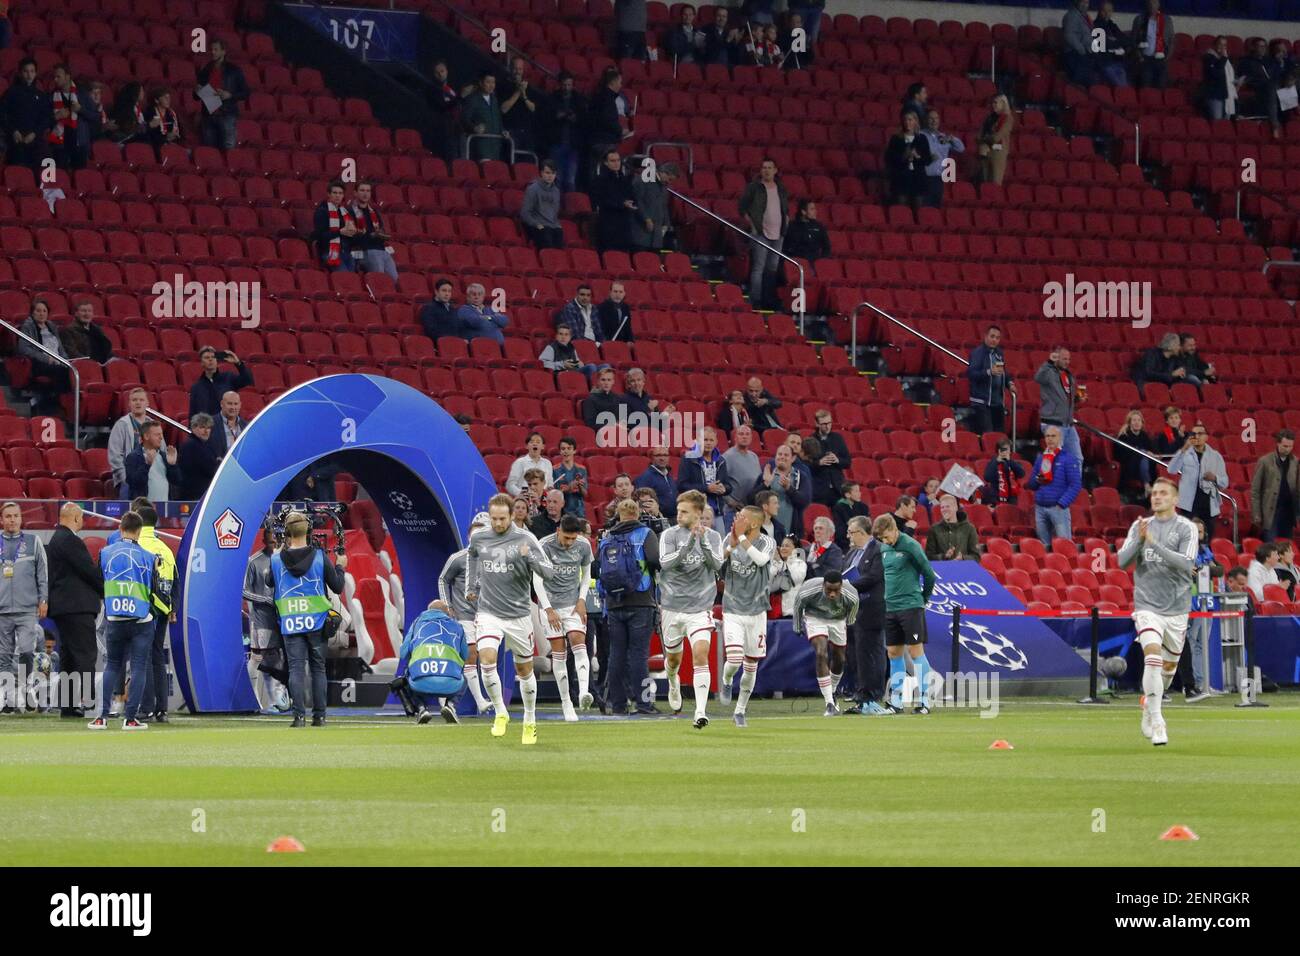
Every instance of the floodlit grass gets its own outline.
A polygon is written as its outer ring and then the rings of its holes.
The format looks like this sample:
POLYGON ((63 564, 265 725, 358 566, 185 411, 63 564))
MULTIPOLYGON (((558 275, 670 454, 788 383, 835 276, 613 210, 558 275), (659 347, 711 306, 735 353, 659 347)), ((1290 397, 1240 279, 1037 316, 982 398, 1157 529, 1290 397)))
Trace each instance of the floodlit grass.
POLYGON ((982 720, 976 710, 937 710, 929 716, 821 718, 819 700, 754 702, 745 731, 731 725, 728 709, 712 703, 713 725, 697 733, 686 719, 587 720, 575 725, 543 719, 537 747, 521 747, 518 709, 505 739, 490 738, 487 721, 419 727, 404 718, 336 715, 325 728, 289 730, 286 718, 184 718, 143 733, 89 732, 82 722, 41 715, 0 717, 0 858, 7 864, 65 865, 634 864, 1076 865, 1293 864, 1300 841, 1300 694, 1268 695, 1269 709, 1237 710, 1229 698, 1166 705, 1171 745, 1154 749, 1139 733, 1136 697, 1093 708, 1044 699, 1004 701, 998 717, 982 720), (1196 843, 1160 843, 1156 838, 1172 824, 1186 824, 1202 838, 1196 843), (307 853, 267 855, 266 844, 281 834, 302 840, 307 853), (1014 751, 989 752, 997 737, 1011 741, 1014 751))

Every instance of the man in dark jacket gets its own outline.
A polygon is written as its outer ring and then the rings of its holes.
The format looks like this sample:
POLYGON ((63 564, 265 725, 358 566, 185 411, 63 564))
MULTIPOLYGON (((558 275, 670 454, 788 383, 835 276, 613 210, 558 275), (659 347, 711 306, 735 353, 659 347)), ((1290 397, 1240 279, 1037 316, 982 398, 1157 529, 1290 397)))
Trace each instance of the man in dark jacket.
MULTIPOLYGON (((496 76, 491 70, 481 72, 477 86, 463 101, 461 107, 461 122, 464 132, 469 135, 501 136, 506 133, 500 102, 496 94, 496 76)), ((470 157, 476 160, 501 160, 506 158, 507 148, 502 139, 478 139, 471 144, 470 157)))
POLYGON ((158 422, 148 421, 140 429, 140 444, 124 459, 126 485, 122 492, 123 497, 143 497, 153 502, 166 501, 171 498, 170 486, 181 484, 182 475, 177 463, 177 448, 164 446, 162 427, 158 422))
POLYGON ((920 120, 915 112, 906 109, 902 114, 900 130, 889 140, 883 161, 889 178, 890 203, 905 204, 915 208, 927 193, 928 184, 926 170, 932 160, 929 142, 920 131, 920 120))
POLYGON ((208 112, 204 107, 201 128, 201 134, 204 144, 224 150, 234 149, 237 144, 237 123, 240 111, 240 104, 249 98, 250 92, 242 70, 227 60, 225 43, 219 39, 214 39, 211 44, 212 60, 198 71, 197 78, 197 88, 210 85, 223 104, 214 112, 208 112))
POLYGON ((832 430, 833 422, 831 412, 827 409, 818 409, 815 414, 816 430, 814 434, 821 448, 822 455, 811 464, 813 479, 813 500, 831 507, 835 504, 844 480, 844 472, 851 467, 852 457, 843 436, 832 430))
POLYGON ((1002 332, 998 326, 990 326, 985 334, 983 342, 972 351, 967 369, 969 385, 972 430, 981 435, 991 431, 1003 432, 1005 419, 1005 392, 1007 381, 1004 355, 1000 346, 1002 332))
POLYGON ((435 341, 441 336, 459 336, 461 332, 461 323, 457 316, 458 308, 452 301, 454 288, 452 282, 444 277, 436 280, 434 299, 422 307, 419 314, 419 320, 427 336, 435 341))
POLYGON ((603 73, 601 87, 593 97, 586 119, 586 141, 595 159, 603 160, 607 150, 618 146, 626 137, 629 111, 626 98, 622 93, 622 76, 616 68, 610 67, 603 73))
POLYGON ((213 430, 208 442, 219 460, 224 458, 230 449, 249 424, 241 415, 242 399, 237 391, 229 391, 222 396, 219 413, 213 420, 213 430))
POLYGON ((729 23, 729 9, 718 5, 714 10, 713 23, 697 32, 703 37, 703 51, 700 58, 704 64, 732 65, 729 47, 727 41, 728 34, 732 28, 729 23))
POLYGON ((617 522, 602 536, 596 559, 597 567, 601 567, 605 550, 621 538, 629 541, 635 547, 642 575, 639 587, 626 589, 616 594, 608 591, 605 581, 601 582, 609 629, 609 659, 606 694, 601 707, 603 713, 608 709, 616 714, 626 714, 628 700, 634 700, 637 714, 651 715, 661 713, 654 704, 653 685, 647 678, 649 644, 656 617, 654 581, 659 569, 658 536, 640 520, 640 506, 633 497, 618 503, 617 522))
POLYGON ((783 402, 763 387, 761 379, 756 376, 750 378, 747 382, 745 394, 745 405, 753 429, 761 435, 763 431, 772 428, 782 428, 776 413, 782 406, 783 402))
POLYGON ((664 446, 657 446, 652 449, 650 466, 634 480, 637 488, 649 488, 654 491, 659 503, 661 514, 670 515, 675 513, 679 491, 676 480, 671 471, 670 450, 664 446))
POLYGON ((849 549, 848 527, 851 519, 860 516, 869 520, 870 512, 868 507, 862 500, 860 482, 850 480, 841 485, 841 496, 832 507, 832 518, 836 527, 835 541, 846 554, 849 549))
POLYGON ((632 247, 632 233, 638 211, 632 188, 631 178, 623 167, 622 158, 617 149, 609 148, 603 155, 603 167, 589 189, 590 197, 596 209, 595 244, 601 252, 612 250, 630 251, 632 247))
POLYGON ((849 545, 842 573, 844 582, 856 588, 859 598, 859 610, 854 624, 850 626, 848 635, 856 671, 856 686, 854 697, 863 715, 879 715, 887 713, 879 702, 885 696, 887 670, 883 634, 885 585, 881 545, 870 533, 869 518, 855 515, 849 520, 847 530, 849 545))
POLYGON ((214 431, 213 418, 204 412, 190 418, 189 425, 193 435, 180 446, 177 462, 181 472, 179 498, 185 501, 197 501, 205 494, 211 483, 222 457, 213 446, 211 439, 214 431))
POLYGON ((89 358, 101 364, 106 363, 112 356, 112 344, 104 332, 94 321, 94 305, 89 301, 84 300, 76 303, 73 322, 60 331, 60 338, 70 359, 89 358))
POLYGON ((1053 347, 1048 359, 1035 373, 1035 381, 1040 385, 1040 426, 1045 434, 1049 427, 1056 427, 1060 432, 1063 445, 1082 466, 1083 458, 1080 441, 1074 423, 1076 403, 1079 399, 1080 390, 1074 375, 1070 370, 1070 350, 1062 344, 1053 347))
POLYGON ((610 284, 609 297, 596 308, 605 341, 633 342, 634 338, 630 306, 625 301, 626 290, 623 282, 615 281, 610 284))
POLYGON ((1173 54, 1176 36, 1172 18, 1162 11, 1160 0, 1146 0, 1146 11, 1135 17, 1132 29, 1132 42, 1139 55, 1139 64, 1136 84, 1141 87, 1166 88, 1169 61, 1173 54))
POLYGON ((103 574, 79 536, 84 520, 82 508, 74 502, 67 502, 59 511, 59 524, 46 547, 49 589, 49 615, 58 629, 60 652, 60 673, 68 676, 70 691, 80 696, 60 699, 60 717, 84 717, 81 705, 87 688, 93 688, 97 654, 96 635, 96 618, 103 601, 103 574))
POLYGON ((813 541, 808 550, 807 559, 807 579, 822 577, 829 571, 841 571, 844 564, 844 553, 834 541, 835 526, 833 520, 825 516, 819 516, 813 523, 813 541))
POLYGON ((545 124, 548 156, 557 164, 560 187, 565 192, 573 191, 576 187, 578 169, 583 155, 583 127, 588 109, 586 99, 574 89, 575 83, 573 75, 566 71, 559 74, 559 89, 549 97, 547 106, 548 118, 545 124))
POLYGON ((640 175, 635 176, 632 183, 633 198, 637 208, 631 232, 632 249, 656 251, 673 247, 674 242, 670 211, 671 196, 668 192, 680 172, 673 162, 667 162, 657 167, 655 178, 648 182, 640 175))
POLYGON ((1140 389, 1149 382, 1155 382, 1171 385, 1186 379, 1186 370, 1182 365, 1180 351, 1180 339, 1177 333, 1168 333, 1162 337, 1159 347, 1145 349, 1134 380, 1140 389))
POLYGON ((1024 468, 1020 463, 1012 460, 1012 449, 1010 441, 1004 439, 997 444, 996 457, 986 465, 984 472, 985 485, 982 496, 983 502, 991 508, 1003 503, 1014 505, 1018 502, 1020 483, 1025 477, 1024 468))
POLYGON ((607 368, 599 371, 596 376, 596 384, 589 396, 582 403, 582 414, 584 425, 597 431, 602 425, 609 423, 610 419, 601 420, 602 415, 608 413, 617 420, 622 398, 613 392, 615 374, 613 370, 607 368))
POLYGON ((433 64, 431 89, 426 100, 434 117, 431 130, 434 151, 448 163, 457 158, 456 146, 458 142, 457 113, 461 98, 450 82, 449 70, 445 61, 439 60, 433 64))
POLYGON ((704 494, 715 516, 713 528, 721 533, 724 529, 724 512, 726 496, 731 493, 732 485, 728 477, 726 461, 716 448, 717 438, 715 429, 707 426, 702 429, 698 446, 687 452, 680 461, 677 482, 679 493, 692 490, 699 491, 704 494))
POLYGON ((224 351, 220 357, 236 366, 237 372, 219 371, 219 355, 214 347, 205 346, 200 349, 199 357, 203 373, 191 388, 189 408, 190 417, 204 411, 215 417, 220 414, 222 396, 227 392, 251 386, 255 383, 251 371, 232 351, 224 351))
POLYGON ((52 122, 51 99, 36 85, 37 65, 33 59, 27 58, 21 61, 14 81, 0 100, 0 130, 3 134, 6 151, 5 160, 10 165, 37 166, 48 153, 47 132, 52 122))
POLYGON ((1180 337, 1180 350, 1179 359, 1180 365, 1185 371, 1185 381, 1200 388, 1204 383, 1212 383, 1217 381, 1217 373, 1214 365, 1201 357, 1198 352, 1195 336, 1184 332, 1180 337))
POLYGON ((511 67, 511 75, 505 98, 501 104, 503 123, 517 149, 537 152, 538 118, 547 114, 544 94, 530 83, 527 77, 527 62, 521 57, 515 57, 511 67))
POLYGON ((777 164, 770 157, 761 161, 758 177, 747 185, 739 201, 740 216, 751 235, 750 250, 749 299, 755 309, 775 308, 775 292, 781 259, 773 250, 780 252, 789 224, 788 217, 789 197, 784 185, 779 182, 777 164))

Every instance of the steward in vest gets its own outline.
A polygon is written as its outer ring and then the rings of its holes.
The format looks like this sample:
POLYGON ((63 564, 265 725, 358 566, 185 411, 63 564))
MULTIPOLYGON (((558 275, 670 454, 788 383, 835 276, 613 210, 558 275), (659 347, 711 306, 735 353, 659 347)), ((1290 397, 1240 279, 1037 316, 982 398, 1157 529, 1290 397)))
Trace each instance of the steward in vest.
POLYGON ((151 650, 151 661, 142 708, 144 719, 159 723, 167 723, 168 684, 167 677, 168 653, 166 644, 169 624, 174 618, 172 602, 176 571, 175 559, 168 545, 158 538, 155 531, 158 516, 153 504, 137 507, 142 523, 138 544, 157 557, 158 563, 153 597, 154 619, 154 632, 151 650))
POLYGON ((121 539, 101 550, 99 560, 104 579, 106 663, 100 716, 87 725, 93 730, 105 729, 113 700, 111 690, 116 686, 128 658, 133 677, 125 706, 123 730, 144 730, 149 726, 137 719, 146 688, 148 670, 155 628, 154 594, 158 557, 140 545, 139 538, 143 523, 138 513, 129 512, 122 516, 120 527, 121 539))
POLYGON ((398 695, 408 713, 417 716, 419 724, 426 724, 434 718, 430 706, 439 708, 442 718, 449 723, 460 723, 455 712, 454 699, 465 686, 463 672, 469 647, 462 625, 447 614, 448 606, 436 599, 410 626, 400 648, 398 670, 404 673, 389 685, 398 695))

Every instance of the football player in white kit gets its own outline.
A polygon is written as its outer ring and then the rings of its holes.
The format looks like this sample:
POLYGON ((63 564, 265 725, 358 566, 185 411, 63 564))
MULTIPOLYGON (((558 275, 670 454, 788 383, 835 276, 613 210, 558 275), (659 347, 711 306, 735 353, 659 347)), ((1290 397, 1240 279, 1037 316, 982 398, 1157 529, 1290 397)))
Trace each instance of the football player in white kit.
POLYGON ((565 721, 576 722, 578 718, 571 700, 568 679, 566 638, 573 651, 578 682, 579 706, 587 711, 595 700, 589 690, 590 664, 586 645, 587 615, 585 596, 590 583, 593 554, 590 541, 581 535, 583 521, 572 514, 566 514, 561 519, 556 532, 541 539, 540 544, 543 552, 555 569, 555 579, 548 585, 538 576, 534 577, 534 591, 538 594, 540 612, 545 618, 542 632, 549 641, 552 671, 558 687, 565 721))
MULTIPOLYGON (((465 582, 467 549, 462 549, 449 557, 438 580, 439 599, 447 608, 446 612, 461 624, 468 646, 468 653, 464 674, 467 684, 476 704, 478 715, 491 714, 494 707, 484 692, 480 683, 477 648, 477 633, 474 620, 476 607, 465 598, 465 582)), ((489 518, 487 512, 480 512, 472 518, 466 538, 489 525, 489 518)))
POLYGON ((675 714, 682 710, 680 667, 687 642, 692 650, 695 705, 694 729, 702 729, 708 725, 707 707, 711 678, 709 660, 714 624, 712 613, 717 591, 717 575, 723 565, 723 541, 720 534, 702 522, 707 499, 702 492, 693 490, 681 493, 677 499, 677 524, 664 532, 659 538, 660 560, 659 586, 661 616, 660 633, 669 685, 668 694, 670 708, 675 714))
POLYGON ((759 663, 766 655, 767 614, 770 604, 771 559, 776 550, 776 542, 762 531, 764 516, 762 510, 754 506, 747 506, 735 515, 731 533, 725 538, 724 555, 727 560, 724 568, 723 629, 726 660, 723 677, 725 686, 729 688, 737 670, 743 667, 733 719, 737 727, 746 727, 745 711, 755 685, 759 663))
POLYGON ((1190 520, 1176 513, 1178 486, 1166 476, 1153 481, 1151 495, 1152 517, 1135 521, 1117 555, 1121 567, 1134 566, 1134 620, 1137 642, 1142 646, 1144 659, 1141 732, 1157 747, 1168 743, 1168 734, 1162 711, 1162 696, 1175 675, 1187 632, 1198 543, 1198 531, 1190 520))

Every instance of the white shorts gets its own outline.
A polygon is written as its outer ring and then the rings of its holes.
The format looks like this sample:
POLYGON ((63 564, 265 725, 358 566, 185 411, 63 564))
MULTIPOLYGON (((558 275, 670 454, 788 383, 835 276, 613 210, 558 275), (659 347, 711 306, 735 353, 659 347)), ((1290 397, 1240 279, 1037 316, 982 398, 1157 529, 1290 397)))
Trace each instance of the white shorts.
POLYGON ((1132 616, 1137 632, 1137 642, 1140 647, 1153 642, 1158 635, 1164 660, 1174 662, 1178 660, 1182 652, 1189 619, 1187 614, 1168 616, 1161 615, 1148 611, 1135 611, 1132 616))
POLYGON ((535 656, 532 632, 532 622, 529 616, 506 619, 499 618, 481 610, 476 617, 477 643, 482 644, 485 649, 496 650, 504 638, 508 650, 521 662, 530 660, 535 656))
POLYGON ((542 624, 541 633, 548 639, 566 638, 568 634, 576 632, 585 635, 586 627, 576 612, 576 606, 565 609, 558 607, 554 608, 560 619, 560 628, 558 632, 551 628, 548 616, 544 610, 538 609, 538 616, 542 624))
POLYGON ((745 657, 761 659, 766 657, 767 614, 763 613, 746 615, 723 612, 723 633, 725 646, 743 646, 745 657))
POLYGON ((810 640, 816 637, 826 637, 830 644, 844 648, 847 644, 847 628, 845 620, 825 620, 809 617, 805 617, 804 621, 806 636, 810 640))
POLYGON ((477 641, 477 623, 473 620, 459 620, 458 622, 462 627, 467 642, 471 647, 475 645, 477 641))
POLYGON ((660 633, 661 643, 665 651, 675 652, 685 641, 693 643, 696 639, 711 640, 710 633, 716 628, 711 610, 703 610, 694 612, 662 610, 661 615, 660 633))

